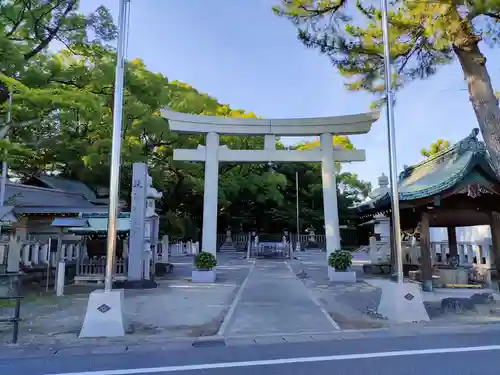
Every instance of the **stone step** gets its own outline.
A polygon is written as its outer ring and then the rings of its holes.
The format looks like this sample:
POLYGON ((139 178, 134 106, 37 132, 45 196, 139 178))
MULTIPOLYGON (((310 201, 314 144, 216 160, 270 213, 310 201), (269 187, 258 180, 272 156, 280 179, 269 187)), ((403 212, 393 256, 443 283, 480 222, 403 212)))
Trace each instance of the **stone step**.
POLYGON ((225 243, 220 247, 220 251, 236 251, 236 247, 233 244, 225 243))

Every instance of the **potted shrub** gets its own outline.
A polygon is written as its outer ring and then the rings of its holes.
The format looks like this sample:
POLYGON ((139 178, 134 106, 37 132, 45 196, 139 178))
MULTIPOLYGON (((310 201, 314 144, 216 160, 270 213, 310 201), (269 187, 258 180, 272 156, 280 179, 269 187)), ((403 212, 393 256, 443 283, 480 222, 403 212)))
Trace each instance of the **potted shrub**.
POLYGON ((352 256, 351 252, 344 250, 337 250, 329 255, 328 260, 328 274, 330 281, 341 282, 356 282, 356 272, 351 270, 352 260, 352 256))
POLYGON ((194 261, 195 269, 192 270, 192 283, 211 283, 215 282, 216 277, 215 268, 217 264, 215 256, 211 253, 203 251, 196 256, 194 261))

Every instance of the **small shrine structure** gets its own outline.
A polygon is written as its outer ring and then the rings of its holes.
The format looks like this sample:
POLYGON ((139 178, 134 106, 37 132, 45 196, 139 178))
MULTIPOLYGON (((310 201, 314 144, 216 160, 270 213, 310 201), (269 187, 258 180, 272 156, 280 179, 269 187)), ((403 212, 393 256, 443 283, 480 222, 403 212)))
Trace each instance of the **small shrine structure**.
MULTIPOLYGON (((450 264, 461 265, 464 261, 463 257, 471 257, 469 250, 464 254, 463 249, 457 248, 456 228, 480 225, 490 225, 492 237, 492 249, 479 249, 474 255, 477 262, 489 270, 494 263, 497 273, 500 268, 500 180, 494 170, 484 143, 477 138, 479 130, 474 128, 471 134, 454 145, 415 165, 406 167, 399 177, 400 218, 402 231, 416 234, 415 238, 420 242, 420 276, 424 290, 432 289, 433 263, 430 246, 430 227, 447 227, 449 252, 447 256, 450 264)), ((368 200, 353 208, 362 224, 370 222, 376 225, 391 217, 391 197, 387 178, 383 175, 379 181, 380 187, 373 192, 368 200)), ((390 233, 382 233, 383 236, 390 237, 390 233)))

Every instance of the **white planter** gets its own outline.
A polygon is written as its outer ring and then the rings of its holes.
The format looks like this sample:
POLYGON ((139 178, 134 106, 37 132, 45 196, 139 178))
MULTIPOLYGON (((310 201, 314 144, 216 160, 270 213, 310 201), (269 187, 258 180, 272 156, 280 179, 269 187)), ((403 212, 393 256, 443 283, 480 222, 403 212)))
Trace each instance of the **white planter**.
POLYGON ((192 272, 192 282, 195 283, 214 283, 216 279, 216 274, 215 269, 209 270, 203 270, 193 269, 192 272))
POLYGON ((330 281, 334 282, 355 283, 356 281, 356 272, 354 271, 349 270, 345 271, 335 271, 335 269, 331 267, 328 267, 328 276, 330 281))

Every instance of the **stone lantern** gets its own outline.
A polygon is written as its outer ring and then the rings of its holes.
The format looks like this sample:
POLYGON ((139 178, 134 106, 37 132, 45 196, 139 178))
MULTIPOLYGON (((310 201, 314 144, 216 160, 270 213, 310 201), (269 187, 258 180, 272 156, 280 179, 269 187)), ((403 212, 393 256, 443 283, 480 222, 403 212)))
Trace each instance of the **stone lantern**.
POLYGON ((232 231, 230 226, 229 225, 226 229, 226 238, 225 242, 229 244, 230 243, 232 243, 232 231))
POLYGON ((289 229, 284 229, 283 234, 283 242, 286 243, 290 242, 290 234, 288 230, 289 229))
POLYGON ((313 243, 317 242, 316 241, 315 234, 315 229, 312 227, 310 227, 306 229, 306 231, 309 235, 308 242, 313 243))

